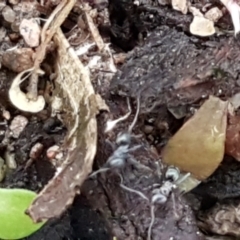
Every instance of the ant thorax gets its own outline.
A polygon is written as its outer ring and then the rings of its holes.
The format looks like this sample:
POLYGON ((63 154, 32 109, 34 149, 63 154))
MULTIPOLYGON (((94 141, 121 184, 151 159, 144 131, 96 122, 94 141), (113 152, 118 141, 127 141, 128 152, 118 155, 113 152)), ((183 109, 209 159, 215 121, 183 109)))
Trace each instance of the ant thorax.
POLYGON ((124 145, 124 146, 126 145, 130 146, 131 142, 131 134, 128 132, 122 132, 124 133, 119 133, 116 140, 116 144, 119 146, 124 145))

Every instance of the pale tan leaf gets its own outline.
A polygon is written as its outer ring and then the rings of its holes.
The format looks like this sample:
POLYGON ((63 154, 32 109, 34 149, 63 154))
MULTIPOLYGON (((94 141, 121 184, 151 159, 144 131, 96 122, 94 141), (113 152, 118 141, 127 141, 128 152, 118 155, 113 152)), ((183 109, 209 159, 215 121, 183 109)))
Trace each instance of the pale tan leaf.
POLYGON ((203 180, 210 176, 216 169, 219 165, 223 158, 224 152, 224 147, 226 135, 227 113, 228 102, 221 101, 219 98, 214 97, 210 97, 201 107, 195 115, 190 120, 186 122, 180 130, 170 139, 163 152, 163 159, 165 163, 176 166, 184 172, 189 173, 198 180, 203 180))

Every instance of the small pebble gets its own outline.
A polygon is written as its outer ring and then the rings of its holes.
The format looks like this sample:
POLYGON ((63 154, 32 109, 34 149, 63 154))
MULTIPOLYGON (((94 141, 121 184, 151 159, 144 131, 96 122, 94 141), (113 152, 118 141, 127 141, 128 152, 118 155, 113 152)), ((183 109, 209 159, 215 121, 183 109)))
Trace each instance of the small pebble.
POLYGON ((6 166, 4 161, 0 156, 0 182, 4 179, 6 172, 6 166))
POLYGON ((30 153, 30 158, 35 160, 36 159, 40 156, 43 150, 43 146, 44 148, 43 144, 39 143, 37 143, 31 148, 30 153))
POLYGON ((152 135, 148 135, 147 138, 150 142, 153 142, 154 141, 154 137, 152 135))
POLYGON ((200 36, 204 37, 213 35, 216 31, 214 27, 214 22, 202 16, 194 16, 192 23, 190 25, 190 31, 193 35, 200 36))
POLYGON ((12 135, 14 138, 18 138, 26 126, 28 122, 28 119, 26 117, 19 115, 15 117, 12 121, 10 127, 11 132, 12 130, 12 135))
POLYGON ((15 169, 17 168, 17 164, 15 160, 15 154, 12 152, 6 151, 5 154, 5 158, 6 164, 9 169, 15 169))
POLYGON ((10 120, 11 116, 9 111, 5 110, 3 110, 2 116, 5 118, 3 119, 10 120))
POLYGON ((215 8, 212 8, 208 11, 205 13, 205 17, 210 20, 214 22, 217 22, 223 15, 222 11, 217 7, 213 7, 215 8))
POLYGON ((5 21, 9 23, 11 23, 15 21, 16 15, 16 14, 10 6, 5 6, 7 7, 4 7, 2 11, 2 15, 5 21))
POLYGON ((55 159, 56 156, 59 152, 60 147, 56 145, 52 146, 47 150, 47 156, 50 160, 55 159))
POLYGON ((24 39, 27 45, 31 47, 37 47, 39 44, 40 35, 41 31, 40 27, 38 23, 35 19, 23 19, 21 23, 20 22, 19 30, 20 28, 20 33, 24 39))
POLYGON ((147 125, 145 125, 144 128, 144 133, 149 134, 153 131, 153 126, 147 125))

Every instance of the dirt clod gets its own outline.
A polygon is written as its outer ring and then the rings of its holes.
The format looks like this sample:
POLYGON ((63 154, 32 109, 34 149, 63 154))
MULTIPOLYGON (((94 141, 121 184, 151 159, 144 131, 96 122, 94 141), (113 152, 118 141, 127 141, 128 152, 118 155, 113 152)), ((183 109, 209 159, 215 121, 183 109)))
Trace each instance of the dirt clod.
POLYGON ((22 48, 20 49, 14 49, 3 53, 2 58, 2 65, 6 67, 14 72, 19 73, 26 70, 31 68, 33 65, 33 55, 34 53, 32 49, 30 48, 22 48))

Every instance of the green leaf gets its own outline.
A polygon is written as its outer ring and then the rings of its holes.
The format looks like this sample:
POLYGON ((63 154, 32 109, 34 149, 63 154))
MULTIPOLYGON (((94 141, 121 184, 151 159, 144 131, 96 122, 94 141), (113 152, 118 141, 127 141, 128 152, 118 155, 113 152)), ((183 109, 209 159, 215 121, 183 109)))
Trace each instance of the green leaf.
POLYGON ((45 222, 38 223, 34 223, 31 218, 27 215, 25 213, 26 210, 32 202, 36 196, 36 193, 28 190, 20 189, 6 189, 0 188, 0 239, 20 239, 28 236, 43 226, 45 222))

